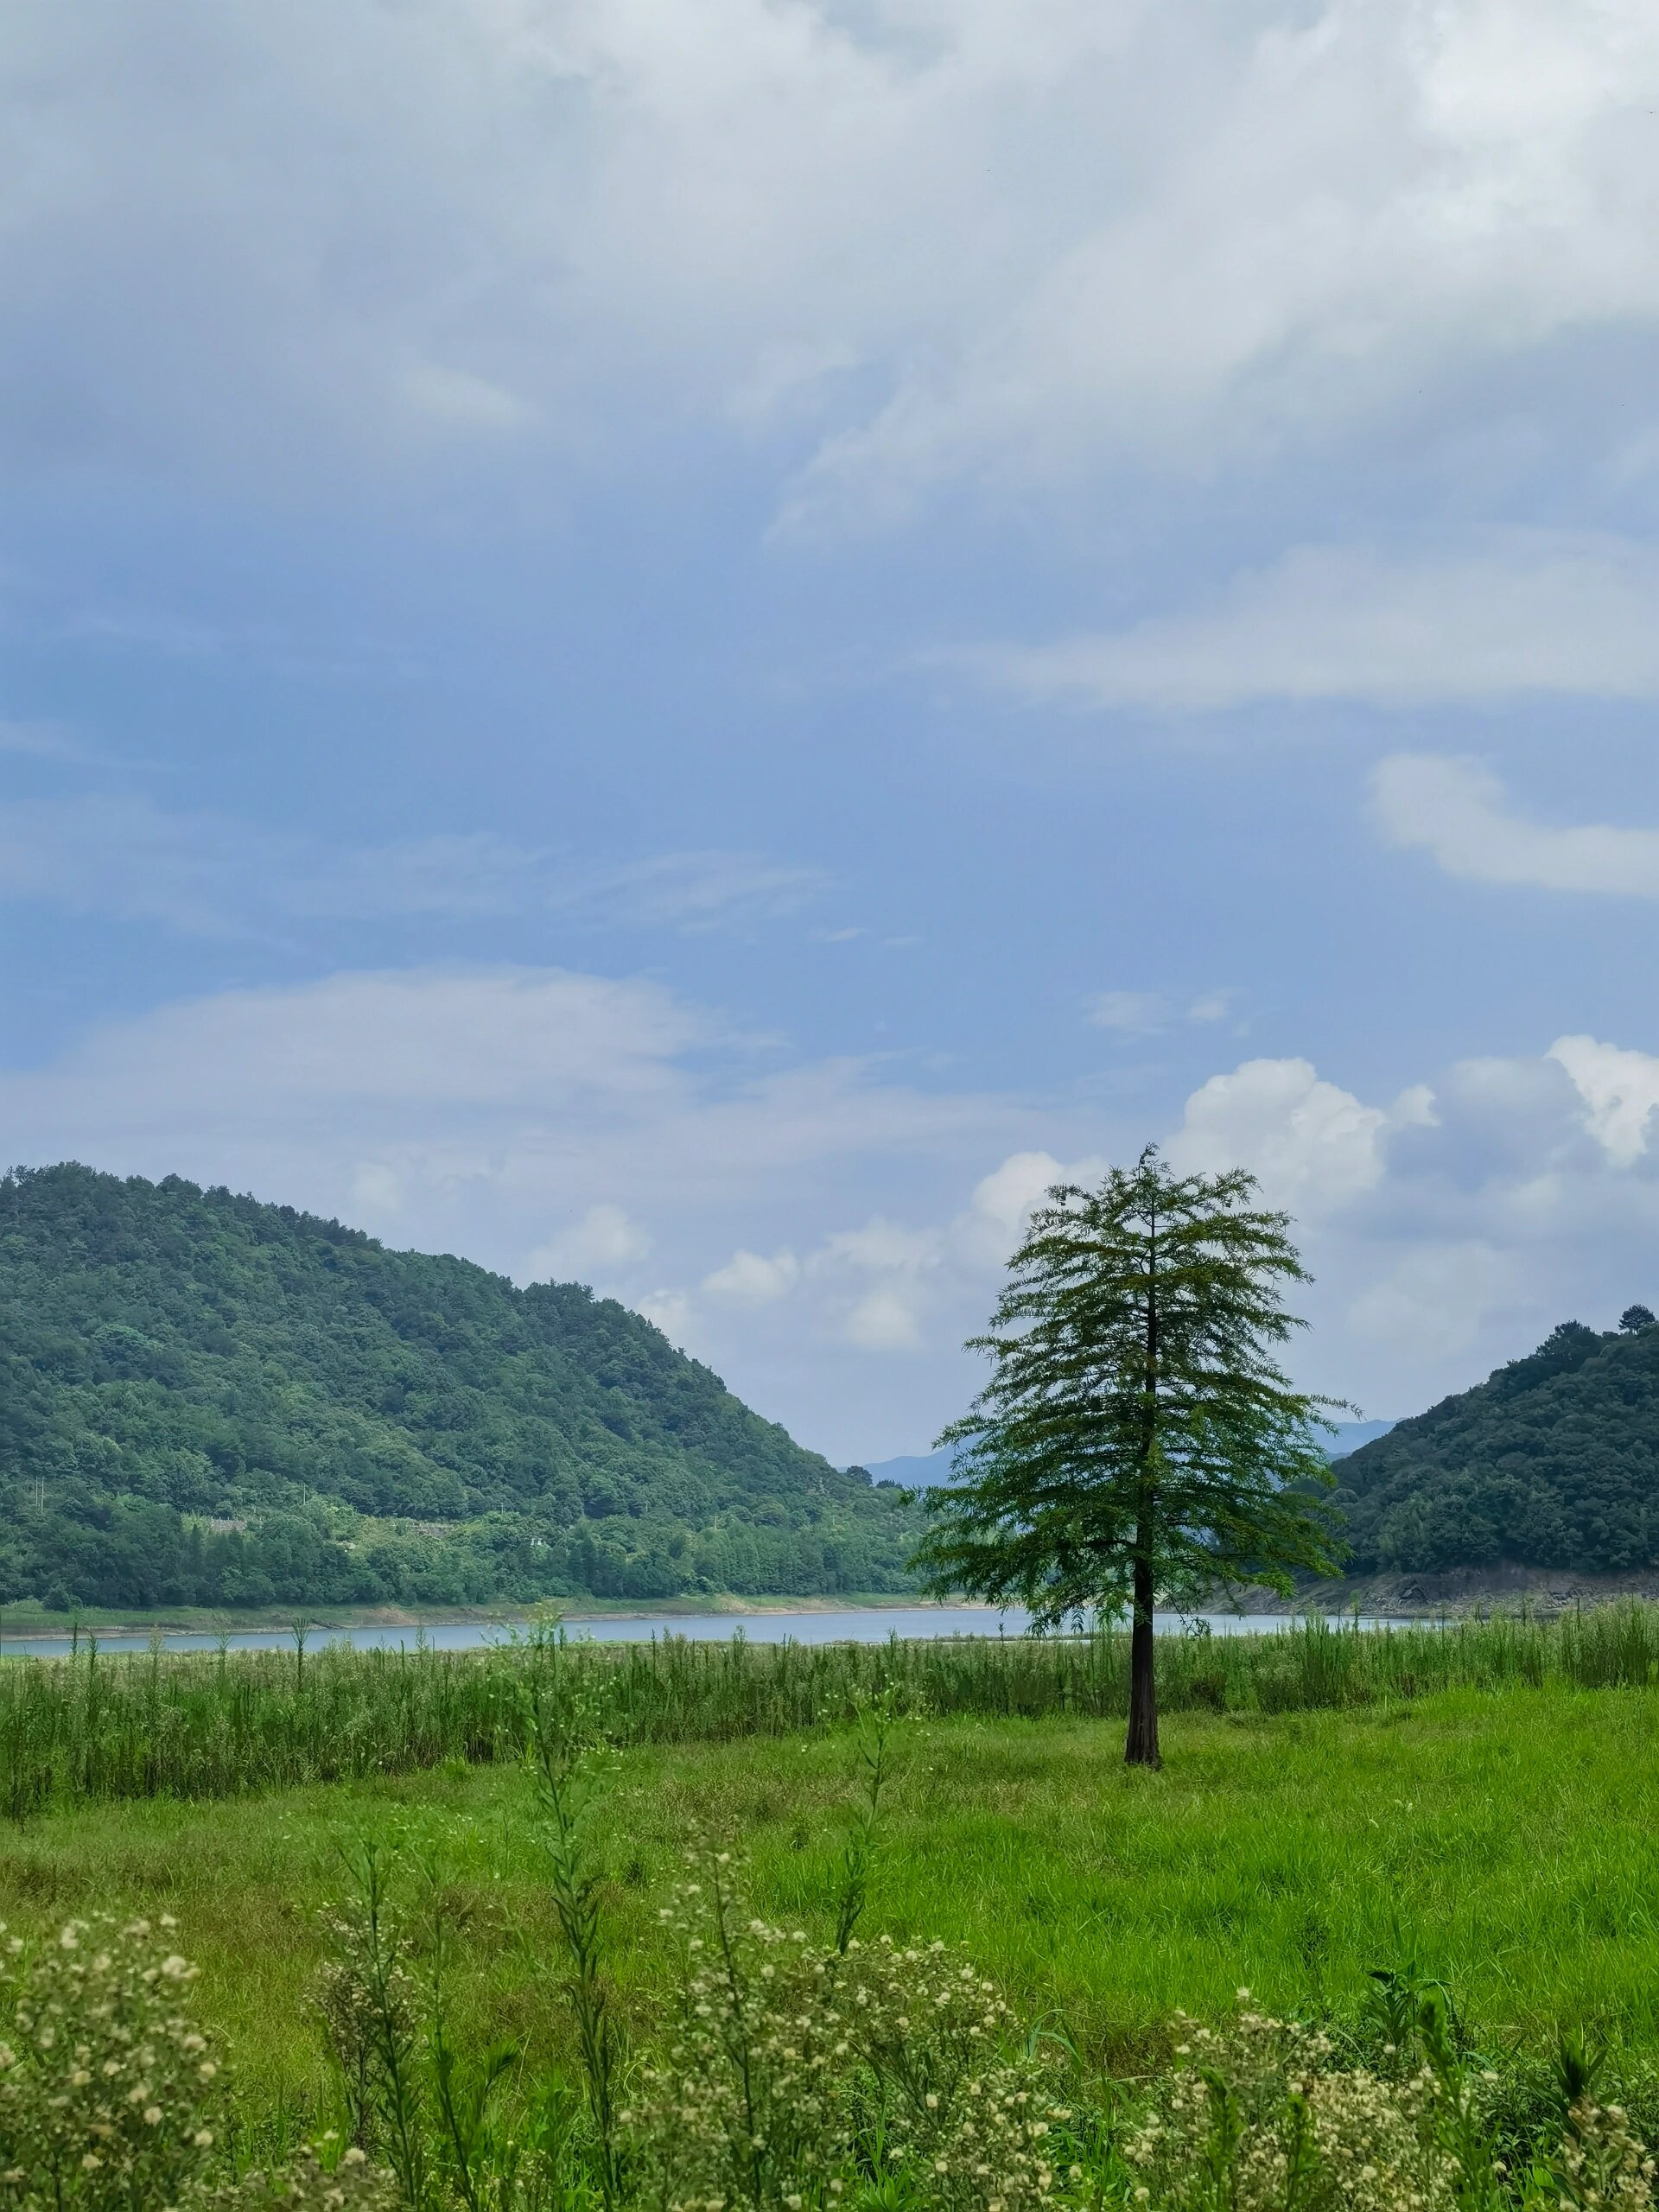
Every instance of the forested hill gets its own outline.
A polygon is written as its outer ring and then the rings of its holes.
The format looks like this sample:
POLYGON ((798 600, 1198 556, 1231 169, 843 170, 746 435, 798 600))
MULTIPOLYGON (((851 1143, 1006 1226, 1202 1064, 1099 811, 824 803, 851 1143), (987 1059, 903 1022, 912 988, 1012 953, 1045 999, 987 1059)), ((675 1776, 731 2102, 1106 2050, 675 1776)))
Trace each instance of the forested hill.
POLYGON ((393 1251, 340 1224, 170 1178, 158 1185, 67 1165, 0 1179, 0 1599, 29 1595, 53 1605, 456 1602, 579 1594, 653 1599, 696 1591, 810 1593, 903 1587, 911 1531, 904 1493, 835 1469, 750 1410, 639 1315, 573 1284, 524 1289, 462 1260, 393 1251))
POLYGON ((1431 1571, 1505 1563, 1610 1572, 1659 1565, 1659 1327, 1638 1307, 1639 1325, 1605 1334, 1570 1321, 1559 1326, 1536 1351, 1497 1370, 1487 1382, 1396 1424, 1386 1435, 1339 1460, 1338 1479, 1355 1571, 1431 1571))

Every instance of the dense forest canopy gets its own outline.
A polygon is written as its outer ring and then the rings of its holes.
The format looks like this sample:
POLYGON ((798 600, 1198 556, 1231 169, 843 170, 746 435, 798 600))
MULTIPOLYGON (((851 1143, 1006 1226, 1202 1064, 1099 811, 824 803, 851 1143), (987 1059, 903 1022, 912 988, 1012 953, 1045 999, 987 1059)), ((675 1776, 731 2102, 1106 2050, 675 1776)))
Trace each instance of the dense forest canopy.
POLYGON ((1659 1565, 1659 1328, 1646 1306, 1630 1306, 1616 1332, 1599 1332, 1573 1321, 1560 1325, 1535 1352, 1505 1365, 1478 1387, 1447 1399, 1340 1460, 1338 1499, 1344 1508, 1354 1569, 1433 1571, 1501 1563, 1613 1572, 1659 1565))
POLYGON ((340 1224, 171 1178, 157 1185, 67 1165, 10 1173, 0 1188, 0 1600, 29 1595, 54 1605, 517 1601, 581 1593, 652 1599, 696 1591, 807 1593, 904 1588, 912 1531, 905 1493, 833 1467, 748 1408, 640 1316, 575 1284, 513 1285, 461 1259, 393 1251, 340 1224))

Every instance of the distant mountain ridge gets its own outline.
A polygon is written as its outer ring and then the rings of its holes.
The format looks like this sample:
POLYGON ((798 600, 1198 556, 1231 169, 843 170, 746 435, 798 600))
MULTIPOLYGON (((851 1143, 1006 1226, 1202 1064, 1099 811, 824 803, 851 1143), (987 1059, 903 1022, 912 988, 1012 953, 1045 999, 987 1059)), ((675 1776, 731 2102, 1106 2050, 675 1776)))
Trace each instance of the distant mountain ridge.
MULTIPOLYGON (((866 1470, 874 1483, 887 1483, 918 1491, 948 1482, 954 1455, 949 1448, 921 1455, 901 1456, 869 1465, 866 1470)), ((1334 1460, 1387 1433, 1395 1424, 1386 1421, 1337 1423, 1334 1431, 1321 1433, 1330 1438, 1325 1448, 1334 1460)))
POLYGON ((1497 1370, 1487 1381, 1397 1424, 1341 1461, 1338 1491, 1357 1573, 1407 1570, 1427 1572, 1504 1565, 1613 1573, 1659 1566, 1659 1326, 1645 1325, 1604 1333, 1570 1321, 1559 1325, 1538 1350, 1497 1370))
POLYGON ((1393 1421, 1363 1421, 1335 1423, 1333 1432, 1328 1433, 1325 1446, 1328 1457, 1333 1460, 1344 1458, 1390 1432, 1398 1424, 1393 1421))
POLYGON ((906 1489, 918 1490, 945 1483, 949 1478, 953 1453, 948 1449, 921 1455, 900 1456, 869 1465, 866 1470, 874 1483, 894 1484, 906 1489))
POLYGON ((748 1408, 640 1316, 575 1284, 514 1285, 461 1259, 393 1251, 340 1224, 170 1178, 158 1184, 67 1164, 0 1179, 0 1598, 115 1605, 527 1601, 566 1594, 651 1599, 701 1592, 817 1594, 907 1588, 908 1497, 833 1466, 748 1408))

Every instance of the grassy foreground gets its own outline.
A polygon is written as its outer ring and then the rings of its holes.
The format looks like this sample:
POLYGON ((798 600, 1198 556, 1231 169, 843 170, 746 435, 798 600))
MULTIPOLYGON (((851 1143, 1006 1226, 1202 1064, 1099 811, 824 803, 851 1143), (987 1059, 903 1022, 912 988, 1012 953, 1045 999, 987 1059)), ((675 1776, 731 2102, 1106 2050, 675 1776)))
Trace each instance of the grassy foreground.
MULTIPOLYGON (((1125 1772, 1117 1725, 1088 1719, 921 1720, 905 1724, 866 1929, 963 1942, 1024 2013, 1057 2015, 1095 2060, 1133 2074, 1162 2054, 1173 2008, 1221 2014, 1242 1982, 1276 2009, 1351 2009, 1368 1974, 1411 1938, 1483 2037, 1543 2044, 1567 2021, 1658 2054, 1659 1691, 1544 1686, 1454 1692, 1358 1711, 1180 1714, 1167 1721, 1163 1774, 1125 1772)), ((545 2035, 558 1946, 520 1771, 454 1763, 435 1770, 196 1806, 169 1800, 79 1806, 9 1834, 0 1849, 0 1919, 35 1928, 99 1907, 172 1912, 202 1972, 201 2009, 226 2031, 245 2099, 269 2110, 315 2111, 324 2078, 305 1995, 319 1956, 318 1907, 340 1889, 339 1843, 365 1835, 434 1855, 467 1930, 459 1999, 469 2035, 545 2035)), ((636 1747, 621 1754, 601 1829, 620 1998, 637 2022, 649 2023, 666 1967, 655 1910, 695 1829, 743 1843, 756 1910, 823 1935, 853 1800, 851 1733, 835 1727, 779 1739, 636 1747)))

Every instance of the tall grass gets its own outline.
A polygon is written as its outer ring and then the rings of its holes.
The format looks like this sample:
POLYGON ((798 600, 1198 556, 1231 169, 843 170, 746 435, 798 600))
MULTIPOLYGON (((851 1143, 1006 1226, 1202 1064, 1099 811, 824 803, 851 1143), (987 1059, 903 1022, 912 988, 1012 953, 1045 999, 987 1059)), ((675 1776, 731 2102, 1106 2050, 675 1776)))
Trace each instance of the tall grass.
MULTIPOLYGON (((1128 1638, 1112 1629, 1076 1637, 955 1638, 868 1645, 692 1642, 672 1637, 631 1645, 570 1642, 545 1633, 476 1653, 353 1649, 111 1656, 92 1643, 72 1658, 17 1658, 0 1665, 0 1814, 21 1821, 53 1805, 152 1796, 224 1797, 267 1787, 365 1778, 455 1763, 496 1764, 524 1755, 537 1700, 552 1676, 602 1704, 606 1734, 620 1746, 779 1735, 856 1717, 878 1696, 895 1713, 986 1718, 1119 1717, 1128 1710, 1128 1638)), ((1408 1700, 1444 1689, 1564 1682, 1592 1689, 1659 1681, 1659 1606, 1630 1602, 1548 1622, 1519 1616, 1366 1631, 1311 1622, 1250 1637, 1170 1636, 1159 1639, 1160 1699, 1166 1710, 1292 1712, 1408 1700)))

